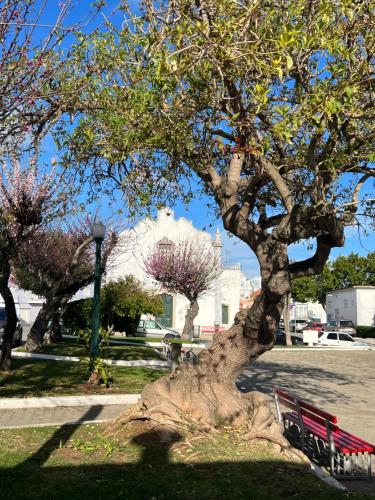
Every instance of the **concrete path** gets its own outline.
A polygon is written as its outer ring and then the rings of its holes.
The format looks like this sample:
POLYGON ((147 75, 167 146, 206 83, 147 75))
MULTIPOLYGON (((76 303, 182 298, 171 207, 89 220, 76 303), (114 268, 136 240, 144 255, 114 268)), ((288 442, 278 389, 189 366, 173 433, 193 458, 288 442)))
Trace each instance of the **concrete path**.
POLYGON ((127 409, 128 405, 108 405, 106 406, 96 405, 90 406, 68 407, 42 408, 33 408, 21 410, 17 409, 13 409, 1 410, 0 417, 0 429, 6 429, 43 426, 58 425, 92 423, 100 423, 108 421, 114 418, 127 409))
POLYGON ((120 414, 139 399, 140 394, 133 394, 129 395, 100 395, 30 398, 0 398, 0 429, 30 427, 52 425, 58 425, 90 423, 99 423, 111 420, 120 414))

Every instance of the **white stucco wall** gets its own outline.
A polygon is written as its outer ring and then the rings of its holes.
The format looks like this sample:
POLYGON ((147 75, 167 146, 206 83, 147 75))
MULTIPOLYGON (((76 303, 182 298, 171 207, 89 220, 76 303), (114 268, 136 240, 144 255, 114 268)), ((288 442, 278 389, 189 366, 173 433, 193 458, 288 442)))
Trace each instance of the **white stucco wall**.
POLYGON ((327 293, 326 299, 327 317, 328 320, 351 320, 356 325, 371 326, 375 324, 375 287, 360 286, 339 290, 334 290, 331 292, 327 293))
POLYGON ((358 325, 369 326, 375 326, 375 287, 364 287, 356 289, 357 295, 357 317, 358 325))
MULTIPOLYGON (((169 209, 158 212, 157 220, 147 219, 140 222, 133 230, 122 233, 120 237, 120 249, 109 264, 106 280, 114 280, 131 273, 148 288, 154 290, 163 291, 158 284, 147 276, 144 266, 144 260, 155 245, 165 237, 174 242, 180 241, 184 239, 195 239, 206 242, 208 246, 214 243, 211 235, 194 227, 191 221, 184 218, 175 219, 173 211, 169 209)), ((229 325, 232 324, 235 315, 239 309, 241 286, 246 281, 246 277, 238 265, 233 269, 224 269, 218 279, 216 286, 209 290, 198 299, 199 307, 199 313, 194 323, 200 326, 214 326, 216 320, 220 319, 221 325, 221 303, 228 306, 229 325)), ((186 311, 189 305, 188 301, 185 297, 178 295, 173 295, 173 310, 172 329, 182 330, 184 324, 186 311)), ((216 251, 221 252, 220 244, 216 251)))

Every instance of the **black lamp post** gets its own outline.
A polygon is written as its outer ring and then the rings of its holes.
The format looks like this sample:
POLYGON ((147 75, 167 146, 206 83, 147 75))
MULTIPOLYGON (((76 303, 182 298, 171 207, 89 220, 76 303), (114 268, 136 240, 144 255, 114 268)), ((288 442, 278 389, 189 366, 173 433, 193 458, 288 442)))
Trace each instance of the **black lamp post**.
POLYGON ((100 315, 100 298, 101 276, 101 247, 105 234, 105 225, 100 222, 95 222, 92 226, 92 237, 96 244, 95 276, 94 287, 93 308, 92 331, 90 346, 90 357, 92 366, 95 360, 95 359, 99 354, 99 337, 100 315))

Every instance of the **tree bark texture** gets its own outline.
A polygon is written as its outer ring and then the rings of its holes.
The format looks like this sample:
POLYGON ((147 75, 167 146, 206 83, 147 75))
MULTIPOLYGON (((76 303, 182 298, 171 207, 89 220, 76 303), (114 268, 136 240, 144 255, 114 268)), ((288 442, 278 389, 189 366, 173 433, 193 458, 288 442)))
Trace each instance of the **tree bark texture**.
POLYGON ((2 256, 0 283, 0 293, 3 298, 7 317, 6 324, 3 334, 0 362, 0 370, 9 370, 11 366, 11 350, 12 348, 14 335, 17 323, 17 316, 14 299, 8 284, 10 275, 10 267, 7 259, 2 256))
POLYGON ((60 323, 61 313, 61 308, 56 311, 52 315, 50 319, 47 333, 48 341, 51 342, 59 342, 63 340, 61 327, 60 323))
POLYGON ((194 320, 198 314, 199 312, 199 306, 197 300, 193 300, 191 301, 190 302, 190 306, 185 316, 185 321, 183 330, 182 335, 182 339, 185 340, 191 340, 193 333, 194 324, 194 320))
POLYGON ((13 297, 9 287, 5 286, 6 287, 0 286, 0 292, 4 301, 6 312, 6 316, 7 318, 2 340, 2 345, 0 361, 0 370, 6 371, 10 369, 11 365, 11 352, 13 344, 14 333, 16 328, 17 322, 17 317, 15 305, 13 297))
POLYGON ((44 303, 35 320, 31 328, 27 337, 26 344, 26 350, 29 352, 34 352, 39 350, 42 348, 44 336, 48 330, 51 320, 60 306, 60 302, 57 298, 47 299, 45 303, 44 303))

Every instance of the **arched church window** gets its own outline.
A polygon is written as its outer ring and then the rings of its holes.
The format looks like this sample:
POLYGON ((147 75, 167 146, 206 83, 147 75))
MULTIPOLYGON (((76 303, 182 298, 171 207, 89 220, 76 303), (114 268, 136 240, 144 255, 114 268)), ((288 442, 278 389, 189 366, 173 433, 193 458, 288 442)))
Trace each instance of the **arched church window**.
POLYGON ((158 243, 158 248, 160 252, 162 255, 167 257, 171 255, 172 250, 173 246, 173 242, 166 237, 163 237, 158 243))

